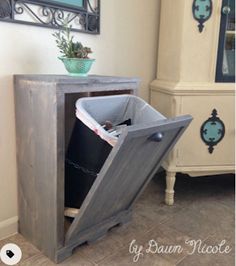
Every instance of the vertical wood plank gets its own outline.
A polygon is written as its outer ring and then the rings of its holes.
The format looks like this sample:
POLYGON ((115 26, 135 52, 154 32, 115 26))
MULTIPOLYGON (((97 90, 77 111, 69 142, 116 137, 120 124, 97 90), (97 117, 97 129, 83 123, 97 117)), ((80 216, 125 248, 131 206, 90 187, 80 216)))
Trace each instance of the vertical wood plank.
POLYGON ((17 149, 18 175, 18 184, 19 212, 20 219, 19 230, 26 238, 32 241, 35 245, 52 259, 54 259, 55 253, 55 249, 58 245, 57 232, 53 229, 57 227, 57 204, 56 200, 57 180, 57 133, 56 110, 56 90, 54 85, 46 83, 42 84, 16 79, 15 94, 16 129, 17 149))

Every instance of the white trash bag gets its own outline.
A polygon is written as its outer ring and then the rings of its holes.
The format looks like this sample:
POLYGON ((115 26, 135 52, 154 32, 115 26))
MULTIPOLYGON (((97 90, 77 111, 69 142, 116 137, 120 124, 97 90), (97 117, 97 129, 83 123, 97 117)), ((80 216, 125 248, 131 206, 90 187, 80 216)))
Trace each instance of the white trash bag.
POLYGON ((158 120, 167 119, 147 103, 139 97, 132 95, 116 95, 114 96, 110 96, 88 97, 80 98, 76 103, 76 114, 77 118, 81 120, 84 124, 112 146, 116 144, 120 133, 125 125, 119 125, 121 124, 125 124, 125 120, 131 122, 131 125, 143 124, 153 122, 158 120))

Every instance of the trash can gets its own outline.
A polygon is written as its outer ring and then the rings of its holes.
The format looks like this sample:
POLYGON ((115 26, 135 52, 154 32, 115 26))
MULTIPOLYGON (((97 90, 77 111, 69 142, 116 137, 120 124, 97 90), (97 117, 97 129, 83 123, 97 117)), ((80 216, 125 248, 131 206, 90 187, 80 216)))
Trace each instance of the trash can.
POLYGON ((129 126, 148 123, 163 119, 165 119, 165 117, 140 98, 132 95, 119 95, 115 96, 87 97, 78 99, 76 105, 76 113, 77 119, 71 137, 66 155, 65 170, 65 207, 79 208, 84 200, 108 156, 112 149, 117 143, 119 136, 126 127, 129 126))

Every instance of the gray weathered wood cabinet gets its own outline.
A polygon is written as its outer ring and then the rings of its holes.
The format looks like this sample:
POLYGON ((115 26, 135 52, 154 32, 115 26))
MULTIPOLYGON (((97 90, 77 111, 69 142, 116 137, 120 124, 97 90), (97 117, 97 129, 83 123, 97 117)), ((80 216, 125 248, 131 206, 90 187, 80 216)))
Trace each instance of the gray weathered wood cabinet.
POLYGON ((14 79, 15 85, 15 100, 18 176, 19 228, 19 232, 36 246, 53 261, 59 262, 71 255, 73 249, 80 244, 95 240, 106 233, 111 227, 128 222, 131 217, 131 210, 135 201, 144 189, 159 167, 163 158, 170 150, 181 135, 192 119, 188 116, 184 116, 173 119, 166 119, 150 124, 130 126, 121 135, 117 144, 113 148, 99 174, 92 186, 75 218, 68 225, 64 215, 65 154, 75 121, 75 102, 79 97, 121 94, 136 94, 139 83, 139 79, 99 76, 90 76, 86 78, 72 78, 67 76, 45 75, 16 75, 14 79), (162 132, 163 140, 154 141, 156 132, 162 132))

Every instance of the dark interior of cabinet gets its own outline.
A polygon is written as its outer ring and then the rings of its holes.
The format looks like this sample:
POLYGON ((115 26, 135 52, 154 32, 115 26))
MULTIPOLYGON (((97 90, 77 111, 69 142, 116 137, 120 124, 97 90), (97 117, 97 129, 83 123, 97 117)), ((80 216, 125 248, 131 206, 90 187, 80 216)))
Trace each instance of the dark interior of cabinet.
MULTIPOLYGON (((96 178, 95 174, 99 173, 110 152, 112 147, 84 125, 78 118, 77 120, 75 112, 76 110, 75 103, 80 98, 85 97, 106 96, 111 95, 130 94, 131 90, 120 90, 118 91, 103 91, 97 92, 75 93, 70 93, 65 95, 65 196, 64 205, 65 209, 78 210, 82 204, 93 184, 96 178)), ((66 232, 73 220, 71 217, 65 217, 66 232)))

